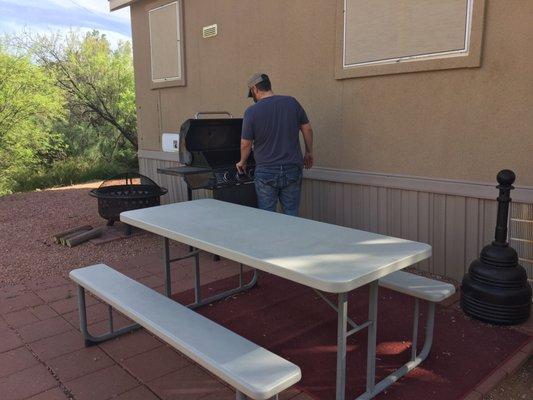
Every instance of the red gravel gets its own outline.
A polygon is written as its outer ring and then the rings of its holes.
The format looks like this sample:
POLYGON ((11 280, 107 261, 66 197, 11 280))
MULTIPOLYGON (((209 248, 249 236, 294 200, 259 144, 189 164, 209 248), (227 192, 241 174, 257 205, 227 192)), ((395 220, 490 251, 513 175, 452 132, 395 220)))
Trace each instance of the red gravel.
POLYGON ((58 245, 52 241, 51 236, 62 231, 88 223, 94 227, 105 225, 106 221, 98 216, 96 200, 88 195, 89 190, 99 186, 99 182, 67 187, 11 195, 0 198, 0 286, 23 283, 45 277, 66 276, 71 269, 88 265, 98 262, 111 262, 147 253, 152 253, 159 248, 156 237, 148 233, 96 246, 90 243, 85 243, 73 248, 58 245))

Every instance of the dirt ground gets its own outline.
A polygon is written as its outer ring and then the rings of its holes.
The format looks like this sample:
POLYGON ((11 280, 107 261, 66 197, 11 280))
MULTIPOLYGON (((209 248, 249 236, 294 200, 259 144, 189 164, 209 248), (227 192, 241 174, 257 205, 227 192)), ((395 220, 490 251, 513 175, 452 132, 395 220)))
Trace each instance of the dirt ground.
MULTIPOLYGON (((38 279, 59 276, 67 277, 69 270, 103 261, 111 262, 158 251, 160 244, 156 237, 148 233, 96 246, 90 243, 86 243, 74 248, 57 245, 50 239, 53 234, 81 225, 89 224, 94 227, 105 225, 106 221, 98 216, 96 200, 88 195, 90 189, 98 187, 99 182, 62 188, 31 192, 0 197, 0 287, 21 284, 38 279)), ((514 400, 533 399, 533 358, 519 371, 506 379, 485 397, 490 400, 514 400)))
POLYGON ((99 182, 56 189, 45 190, 0 197, 0 286, 8 284, 20 284, 43 277, 64 276, 72 269, 104 261, 110 262, 131 257, 149 252, 152 253, 160 247, 156 237, 147 233, 137 236, 96 246, 88 243, 73 248, 57 245, 52 241, 51 236, 62 231, 82 225, 88 224, 94 227, 106 225, 106 221, 99 217, 97 210, 97 200, 89 195, 89 190, 99 186, 99 182))
POLYGON ((485 400, 528 400, 533 399, 533 358, 530 357, 529 361, 516 373, 508 377, 488 394, 485 398, 485 400))

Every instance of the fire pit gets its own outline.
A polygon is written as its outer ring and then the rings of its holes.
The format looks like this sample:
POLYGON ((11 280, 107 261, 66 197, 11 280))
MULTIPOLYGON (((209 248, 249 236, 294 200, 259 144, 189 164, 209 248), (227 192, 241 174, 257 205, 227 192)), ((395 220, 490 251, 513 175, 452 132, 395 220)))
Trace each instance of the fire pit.
POLYGON ((120 212, 160 205, 160 196, 167 193, 167 189, 161 187, 149 178, 141 174, 130 172, 131 173, 120 174, 105 181, 96 189, 90 190, 90 195, 98 199, 98 211, 100 216, 108 221, 107 225, 111 226, 120 219, 120 212))

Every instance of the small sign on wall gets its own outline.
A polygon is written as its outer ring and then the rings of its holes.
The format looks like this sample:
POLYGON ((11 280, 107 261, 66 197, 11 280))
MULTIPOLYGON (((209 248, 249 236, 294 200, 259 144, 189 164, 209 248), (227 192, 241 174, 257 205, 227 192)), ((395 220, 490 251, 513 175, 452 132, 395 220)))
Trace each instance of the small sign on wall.
POLYGON ((162 150, 165 152, 179 152, 179 133, 163 133, 162 138, 162 150))

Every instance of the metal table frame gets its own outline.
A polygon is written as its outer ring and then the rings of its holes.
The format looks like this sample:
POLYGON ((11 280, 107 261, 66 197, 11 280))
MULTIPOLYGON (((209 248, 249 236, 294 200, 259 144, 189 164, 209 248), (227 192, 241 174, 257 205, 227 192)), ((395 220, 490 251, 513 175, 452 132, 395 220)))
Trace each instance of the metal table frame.
MULTIPOLYGON (((348 315, 348 293, 339 293, 337 307, 320 291, 313 289, 321 298, 337 312, 337 366, 336 389, 336 400, 345 400, 347 338, 363 329, 368 328, 366 391, 355 399, 358 400, 366 400, 372 398, 412 370, 427 358, 432 345, 435 307, 435 303, 428 302, 428 310, 425 331, 425 341, 421 352, 417 353, 419 315, 419 298, 414 299, 413 333, 411 355, 411 360, 377 383, 375 378, 378 306, 378 295, 379 285, 378 281, 373 281, 369 286, 369 301, 368 320, 360 324, 355 323, 348 315)), ((194 250, 183 256, 173 259, 169 259, 169 239, 163 236, 163 261, 165 269, 166 283, 166 295, 170 298, 171 288, 170 263, 195 256, 195 301, 187 306, 194 309, 240 292, 253 288, 257 282, 258 271, 254 270, 253 277, 247 284, 243 284, 243 265, 240 263, 239 278, 239 286, 202 300, 200 288, 199 250, 194 250)))
MULTIPOLYGON (((417 353, 419 313, 419 299, 415 298, 414 307, 412 350, 411 348, 411 360, 376 384, 375 382, 378 294, 378 281, 374 281, 369 286, 369 301, 368 320, 361 324, 356 324, 348 315, 348 293, 339 293, 337 306, 332 302, 320 291, 313 289, 321 298, 337 312, 337 364, 336 387, 336 400, 345 400, 347 338, 363 329, 368 328, 366 387, 366 391, 355 399, 357 400, 367 400, 372 398, 412 370, 428 357, 432 344, 435 308, 435 303, 428 302, 428 308, 425 331, 425 340, 421 351, 417 353)), ((188 258, 195 257, 195 301, 187 306, 194 309, 240 292, 253 288, 257 282, 258 273, 256 269, 252 278, 247 284, 243 284, 243 271, 241 263, 239 274, 239 286, 202 300, 200 289, 199 250, 195 250, 183 256, 172 259, 169 258, 169 239, 163 237, 163 249, 166 278, 165 292, 169 298, 171 294, 170 269, 170 263, 188 258)), ((88 330, 86 312, 85 291, 83 287, 78 286, 78 307, 80 311, 80 329, 84 338, 86 346, 91 346, 139 329, 140 325, 134 324, 115 330, 113 324, 113 312, 112 307, 108 305, 109 315, 109 332, 98 336, 93 336, 88 330)))
POLYGON ((192 309, 198 308, 199 307, 250 289, 256 285, 258 278, 258 271, 255 269, 251 280, 247 283, 243 283, 243 265, 240 263, 239 276, 239 285, 236 287, 204 299, 201 294, 200 263, 199 258, 200 250, 194 249, 185 255, 183 256, 172 259, 170 258, 169 243, 169 239, 163 236, 163 265, 165 272, 165 293, 167 297, 171 297, 172 292, 171 285, 171 263, 193 257, 195 258, 195 283, 194 287, 195 291, 195 301, 187 306, 192 309))
POLYGON ((336 306, 320 292, 315 290, 331 307, 337 311, 337 365, 336 388, 336 400, 345 400, 346 374, 346 345, 348 337, 364 328, 368 328, 367 356, 366 391, 355 399, 364 400, 371 399, 417 366, 426 359, 432 346, 435 309, 435 303, 429 301, 426 320, 424 344, 421 351, 417 353, 419 313, 419 299, 415 297, 414 306, 413 331, 412 341, 411 360, 380 381, 376 383, 375 375, 376 367, 376 351, 378 307, 378 280, 369 284, 369 301, 368 320, 361 324, 357 324, 347 315, 348 305, 348 293, 338 293, 338 305, 336 306), (351 329, 347 330, 349 324, 351 329))
MULTIPOLYGON (((427 320, 425 330, 425 342, 421 351, 417 353, 419 309, 419 300, 414 298, 413 342, 410 361, 380 381, 376 383, 376 353, 378 294, 379 278, 384 274, 375 274, 373 280, 365 280, 363 276, 354 278, 366 281, 360 285, 344 284, 347 289, 338 291, 337 276, 331 278, 332 284, 317 282, 316 274, 298 275, 298 280, 288 273, 298 271, 298 267, 284 266, 280 261, 263 259, 231 247, 229 242, 223 236, 213 242, 205 242, 194 236, 190 228, 184 230, 174 229, 172 223, 180 218, 188 218, 196 224, 206 211, 211 212, 221 210, 222 219, 218 223, 231 225, 247 222, 254 218, 265 226, 267 234, 271 236, 279 234, 274 228, 285 222, 282 216, 275 213, 268 213, 269 219, 265 219, 267 213, 259 210, 230 204, 213 200, 199 200, 195 202, 187 202, 175 205, 156 207, 150 210, 124 213, 121 218, 126 222, 164 237, 164 257, 167 280, 170 283, 170 263, 174 261, 168 257, 168 239, 178 241, 212 253, 217 253, 229 259, 242 263, 252 262, 250 265, 278 276, 307 286, 315 290, 337 313, 337 357, 336 400, 345 400, 347 337, 363 329, 368 328, 366 389, 356 400, 371 399, 420 364, 428 355, 432 344, 435 307, 434 303, 428 302, 427 320), (355 323, 348 315, 348 292, 366 284, 370 285, 369 298, 368 320, 360 324, 355 323), (337 305, 323 294, 323 293, 337 294, 337 305), (152 213, 149 221, 135 214, 152 213), (161 218, 167 212, 173 213, 171 219, 161 218)), ((242 285, 242 267, 239 287, 218 295, 203 300, 199 291, 199 264, 197 260, 195 267, 195 282, 196 294, 195 301, 188 306, 195 308, 240 291, 252 288, 257 279, 256 273, 248 284, 242 285)), ((320 229, 322 234, 335 234, 337 230, 342 234, 346 234, 346 228, 317 223, 313 221, 301 219, 291 219, 292 224, 313 233, 307 235, 313 238, 318 235, 316 229, 320 229)), ((430 256, 431 248, 427 245, 415 242, 405 241, 411 243, 413 248, 408 264, 404 258, 396 262, 404 264, 399 268, 389 268, 389 273, 402 269, 430 256)), ((186 257, 198 256, 197 250, 193 249, 186 257)), ((371 239, 380 235, 368 233, 371 239)), ((285 234, 298 234, 294 229, 285 234)), ((350 274, 345 273, 342 279, 350 278, 350 274)), ((342 244, 333 250, 342 251, 342 244)), ((168 292, 172 289, 168 283, 168 292)), ((364 264, 357 267, 364 268, 364 264)))
MULTIPOLYGON (((244 283, 243 276, 243 265, 240 263, 239 276, 239 286, 222 292, 204 299, 201 295, 200 263, 199 260, 200 250, 194 248, 183 256, 170 259, 169 239, 163 236, 163 265, 165 273, 165 295, 170 298, 172 293, 171 282, 171 263, 182 260, 195 257, 195 298, 194 302, 187 305, 190 309, 195 309, 202 306, 231 296, 238 293, 246 291, 252 288, 257 284, 258 276, 258 271, 254 270, 253 276, 248 283, 244 283)), ((114 328, 113 308, 108 305, 108 323, 109 329, 107 333, 95 336, 90 333, 88 329, 85 293, 85 289, 78 285, 78 308, 80 316, 80 329, 83 336, 86 346, 91 346, 111 339, 126 333, 134 331, 142 327, 138 324, 132 324, 116 330, 114 328)))

